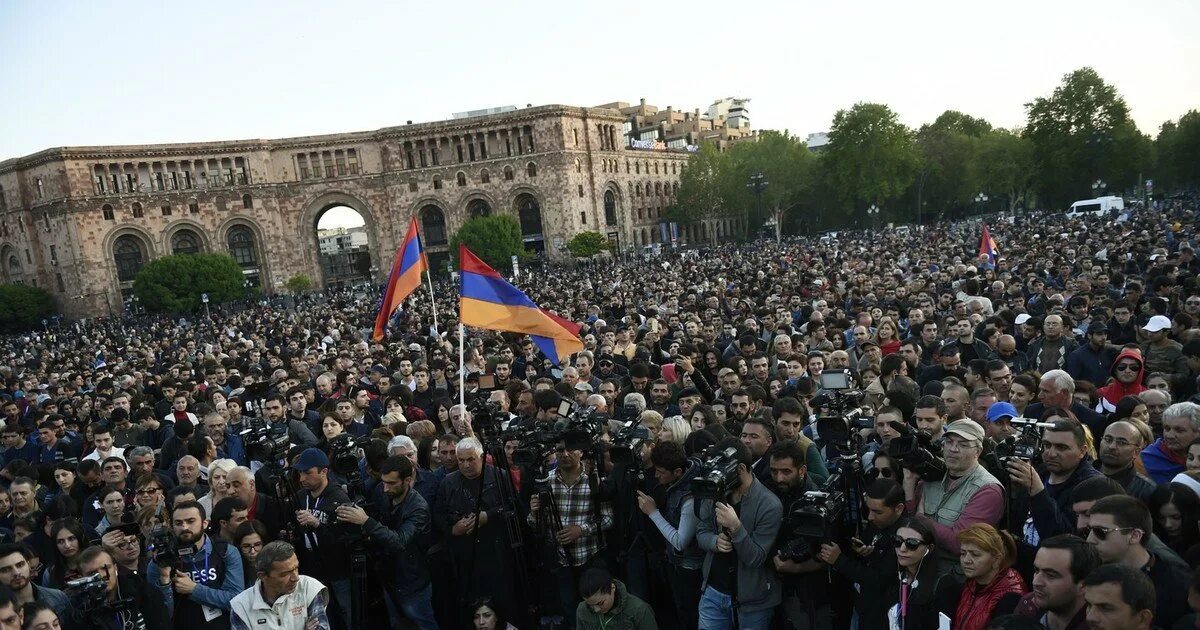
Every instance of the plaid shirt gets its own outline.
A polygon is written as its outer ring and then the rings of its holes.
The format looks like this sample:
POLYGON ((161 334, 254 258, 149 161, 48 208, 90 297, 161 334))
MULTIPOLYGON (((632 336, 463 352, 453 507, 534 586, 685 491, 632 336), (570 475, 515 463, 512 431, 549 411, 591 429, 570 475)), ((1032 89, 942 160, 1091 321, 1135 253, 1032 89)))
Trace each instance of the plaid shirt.
MULTIPOLYGON (((581 566, 599 551, 599 531, 610 529, 613 522, 613 514, 611 506, 608 502, 600 502, 600 522, 597 526, 593 509, 594 492, 591 487, 588 475, 582 473, 573 485, 568 485, 562 480, 560 472, 557 471, 550 481, 551 492, 561 520, 561 526, 565 528, 571 525, 578 525, 584 533, 572 544, 564 547, 559 545, 559 560, 568 566, 581 566)), ((529 519, 531 525, 535 522, 532 513, 529 519)), ((548 509, 548 505, 542 504, 541 509, 548 509)))

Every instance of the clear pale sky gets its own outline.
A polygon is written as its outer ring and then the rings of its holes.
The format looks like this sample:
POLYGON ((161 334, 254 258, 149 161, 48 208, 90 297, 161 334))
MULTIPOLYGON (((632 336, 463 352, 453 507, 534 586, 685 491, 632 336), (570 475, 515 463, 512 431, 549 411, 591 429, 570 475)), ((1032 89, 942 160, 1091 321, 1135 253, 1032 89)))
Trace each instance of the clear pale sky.
POLYGON ((502 105, 549 104, 594 105, 616 100, 703 109, 720 96, 749 97, 752 125, 761 129, 787 129, 798 135, 827 130, 834 113, 861 100, 888 103, 908 125, 919 126, 951 107, 986 119, 1001 127, 1022 125, 1026 101, 1050 93, 1065 73, 1090 64, 1124 96, 1141 131, 1155 135, 1161 123, 1200 106, 1200 36, 1200 3, 1195 0, 1132 1, 886 2, 606 2, 305 2, 96 2, 3 0, 0 4, 0 160, 58 146, 282 137, 359 130, 448 118, 452 112, 502 105))

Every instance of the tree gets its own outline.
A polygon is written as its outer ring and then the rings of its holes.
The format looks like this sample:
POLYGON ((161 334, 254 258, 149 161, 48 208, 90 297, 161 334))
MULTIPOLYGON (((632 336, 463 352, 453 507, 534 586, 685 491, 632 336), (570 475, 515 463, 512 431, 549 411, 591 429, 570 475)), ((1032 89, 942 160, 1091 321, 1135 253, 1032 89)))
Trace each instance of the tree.
POLYGON ((285 287, 292 293, 297 295, 305 293, 313 289, 313 281, 307 274, 297 274, 288 279, 285 283, 285 287))
POLYGON ((1163 191, 1172 191, 1200 186, 1200 112, 1192 110, 1182 116, 1178 121, 1168 121, 1162 125, 1155 141, 1158 163, 1157 175, 1160 181, 1156 188, 1163 191))
POLYGON ((38 287, 15 284, 11 285, 0 285, 0 331, 8 333, 26 330, 39 326, 42 320, 51 317, 56 311, 55 302, 49 293, 38 287))
POLYGON ((840 200, 858 210, 864 209, 869 204, 881 204, 902 194, 912 182, 920 163, 920 158, 910 130, 898 121, 896 114, 885 105, 873 103, 858 103, 848 110, 839 110, 835 116, 829 137, 829 145, 822 160, 828 182, 840 200))
POLYGON ((1114 86, 1107 84, 1094 69, 1085 67, 1064 76, 1062 83, 1049 97, 1040 97, 1026 104, 1027 120, 1024 136, 1032 141, 1036 176, 1035 183, 1040 199, 1054 207, 1065 207, 1073 201, 1091 196, 1093 181, 1106 181, 1106 190, 1121 190, 1136 183, 1150 156, 1149 140, 1137 130, 1129 115, 1129 108, 1114 86))
POLYGON ((765 224, 773 222, 776 241, 781 238, 786 213, 804 205, 804 193, 812 189, 815 176, 816 159, 803 142, 788 134, 769 131, 760 132, 758 142, 737 143, 729 153, 728 177, 724 178, 725 196, 731 206, 751 209, 749 227, 752 234, 765 224), (760 173, 766 183, 760 198, 749 185, 752 176, 760 173), (761 203, 762 216, 758 211, 761 203))
POLYGON ((609 243, 605 237, 598 232, 592 231, 587 231, 576 234, 566 245, 571 255, 578 258, 585 258, 593 256, 609 249, 609 243))
POLYGON ((530 254, 526 252, 517 219, 509 215, 494 215, 485 217, 479 217, 468 220, 450 240, 450 252, 456 269, 459 263, 457 254, 459 244, 465 245, 478 257, 495 269, 511 269, 511 257, 515 255, 520 259, 528 258, 530 254))
POLYGON ((916 145, 921 157, 921 165, 916 178, 916 204, 920 214, 927 208, 939 215, 945 215, 948 211, 968 205, 981 188, 976 176, 975 161, 980 137, 991 131, 991 125, 985 120, 952 110, 947 110, 932 123, 924 125, 916 132, 916 145))
POLYGON ((1006 199, 1009 212, 1015 212, 1019 204, 1028 207, 1028 193, 1033 182, 1034 170, 1033 147, 1031 141, 1014 132, 998 129, 985 134, 979 141, 977 160, 978 180, 982 189, 990 191, 992 195, 1003 195, 1006 199))
MULTIPOLYGON (((683 225, 703 222, 731 214, 732 210, 725 197, 725 181, 728 177, 729 163, 727 156, 719 152, 712 142, 702 142, 698 151, 690 156, 685 169, 680 176, 680 185, 673 204, 669 206, 666 215, 668 220, 683 225)), ((709 234, 716 234, 710 229, 709 234)))
POLYGON ((242 271, 233 258, 225 254, 179 254, 162 257, 146 264, 135 277, 133 290, 147 311, 173 313, 191 312, 202 307, 201 295, 207 293, 211 303, 218 304, 243 298, 246 294, 242 271))

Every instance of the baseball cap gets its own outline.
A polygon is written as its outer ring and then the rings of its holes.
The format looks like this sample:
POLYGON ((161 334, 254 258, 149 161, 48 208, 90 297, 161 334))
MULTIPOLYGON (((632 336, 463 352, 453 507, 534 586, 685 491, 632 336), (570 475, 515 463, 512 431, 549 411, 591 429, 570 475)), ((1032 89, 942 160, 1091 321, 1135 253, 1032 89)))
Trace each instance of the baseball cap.
POLYGON ((1032 318, 1031 314, 1023 313, 1018 315, 1017 315, 1014 321, 1015 325, 1022 325, 1028 322, 1032 318))
POLYGON ((423 348, 419 343, 410 343, 407 350, 414 352, 421 352, 423 348))
POLYGON ((1142 329, 1148 332, 1156 332, 1169 329, 1171 328, 1171 321, 1168 317, 1161 315, 1157 315, 1152 317, 1142 329))
POLYGON ((578 391, 591 393, 593 390, 592 386, 586 382, 580 381, 575 384, 574 389, 578 391))
POLYGON ((1012 403, 1000 401, 993 404, 988 408, 987 415, 987 420, 994 423, 1001 419, 1017 417, 1018 413, 1012 403))
POLYGON ((947 435, 953 433, 968 439, 981 442, 985 436, 983 429, 979 424, 969 419, 961 419, 953 422, 947 426, 946 431, 947 435))
POLYGON ((1102 333, 1107 333, 1108 331, 1107 327, 1105 323, 1100 321, 1094 321, 1088 324, 1087 331, 1086 329, 1087 334, 1102 333))
POLYGON ((299 471, 306 471, 315 468, 329 468, 330 462, 326 454, 322 451, 316 448, 308 448, 301 453, 292 466, 292 469, 299 471))

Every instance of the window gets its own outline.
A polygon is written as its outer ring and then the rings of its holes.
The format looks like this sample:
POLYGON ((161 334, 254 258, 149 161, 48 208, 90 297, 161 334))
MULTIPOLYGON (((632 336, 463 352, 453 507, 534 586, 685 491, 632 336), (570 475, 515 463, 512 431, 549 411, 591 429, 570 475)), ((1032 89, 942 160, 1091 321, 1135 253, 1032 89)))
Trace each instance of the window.
POLYGON ((456 181, 458 186, 462 187, 467 185, 466 175, 461 171, 456 174, 456 181))
POLYGON ((135 202, 132 205, 133 218, 143 218, 143 209, 140 203, 135 202))
POLYGON ((59 293, 63 293, 66 291, 64 282, 63 277, 61 273, 56 273, 56 280, 59 293))
POLYGON ((336 159, 337 171, 339 176, 343 176, 347 174, 347 167, 345 157, 343 153, 339 151, 336 155, 336 159))
MULTIPOLYGON (((6 210, 7 204, 6 198, 3 186, 0 186, 0 211, 6 210)), ((101 186, 103 186, 103 180, 101 177, 101 186)))
POLYGON ((442 189, 442 182, 439 176, 435 176, 433 179, 433 187, 436 191, 442 189))
POLYGON ((577 128, 573 130, 574 138, 574 142, 577 147, 579 144, 579 133, 577 128))
POLYGON ((58 263, 58 259, 56 250, 56 246, 52 244, 49 247, 50 259, 53 265, 58 263))
POLYGON ((191 229, 184 229, 176 232, 171 239, 171 248, 173 254, 195 254, 201 251, 199 235, 191 229))
POLYGON ((586 213, 585 211, 581 211, 580 214, 580 218, 581 224, 585 225, 587 224, 586 213))
POLYGON ((410 192, 414 192, 414 193, 418 191, 418 182, 414 180, 409 182, 408 187, 410 192))
POLYGON ((144 254, 142 246, 138 239, 130 235, 125 235, 118 238, 114 245, 114 260, 119 281, 124 282, 132 281, 144 263, 144 254))
POLYGON ((167 217, 171 216, 171 205, 162 205, 161 210, 162 216, 167 217))
POLYGON ((540 212, 540 205, 532 195, 526 193, 517 198, 517 204, 522 236, 526 236, 541 235, 543 230, 540 212))
POLYGON ((463 146, 461 143, 457 143, 455 147, 458 161, 460 163, 464 162, 464 157, 463 146))
POLYGON ((440 148, 435 140, 430 148, 430 152, 431 162, 433 166, 438 166, 440 163, 440 148))
POLYGON ((253 202, 251 194, 244 194, 242 197, 242 208, 248 210, 253 208, 253 202))
POLYGON ((322 176, 319 156, 316 153, 311 154, 310 164, 312 171, 312 176, 315 178, 321 178, 322 176))
POLYGON ((40 199, 44 198, 44 187, 43 178, 39 177, 35 179, 35 182, 37 198, 40 199))
POLYGON ((420 165, 423 168, 428 166, 428 164, 425 150, 422 148, 418 150, 420 165))
POLYGON ((504 178, 507 182, 513 180, 513 169, 509 166, 505 166, 504 171, 504 178))
MULTIPOLYGON (((104 176, 101 174, 96 174, 93 179, 95 194, 100 195, 106 194, 106 182, 104 176)), ((0 201, 0 210, 3 210, 3 203, 0 201)))
POLYGON ((581 199, 585 196, 584 187, 581 183, 578 186, 578 194, 581 199))
POLYGON ((529 162, 527 165, 527 173, 528 177, 532 178, 537 176, 537 167, 535 163, 529 162))
POLYGON ((421 223, 424 234, 425 244, 429 246, 438 246, 447 244, 447 240, 444 215, 440 208, 432 204, 424 207, 420 210, 421 223))
POLYGON ((24 251, 25 257, 26 260, 28 264, 32 264, 31 256, 30 251, 27 247, 24 251))
POLYGON ((114 210, 112 205, 108 204, 104 204, 102 207, 102 213, 103 219, 107 221, 111 221, 115 220, 114 210))
POLYGON ((614 226, 617 224, 616 205, 615 195, 613 191, 610 190, 605 192, 604 201, 605 221, 608 226, 614 226))
POLYGON ((641 183, 638 183, 635 188, 637 197, 641 197, 642 195, 642 187, 641 183))
POLYGON ((469 218, 476 218, 490 216, 491 212, 489 204, 483 199, 472 199, 467 206, 467 213, 469 218))
POLYGON ((485 184, 490 183, 490 175, 488 169, 483 169, 480 174, 480 178, 481 182, 485 184))
POLYGON ((152 190, 156 191, 160 191, 165 190, 165 185, 164 174, 161 172, 155 172, 151 181, 152 185, 152 190))
POLYGON ((239 225, 231 228, 228 233, 227 242, 230 255, 243 268, 257 266, 257 259, 254 235, 248 226, 239 225))
POLYGON ((189 214, 199 214, 200 210, 197 200, 193 198, 189 200, 189 214))
POLYGON ((347 158, 350 175, 358 175, 360 172, 360 168, 357 153, 355 149, 350 149, 347 153, 347 158))
POLYGON ((577 173, 582 173, 582 165, 579 159, 577 157, 574 161, 574 163, 577 173))
POLYGON ((48 212, 43 212, 43 222, 44 228, 47 232, 51 230, 50 220, 48 212))
POLYGON ((323 152, 323 167, 326 178, 331 178, 335 176, 335 170, 333 156, 328 152, 323 152))
POLYGON ((662 193, 662 187, 660 182, 656 182, 654 185, 655 195, 659 197, 662 193))

